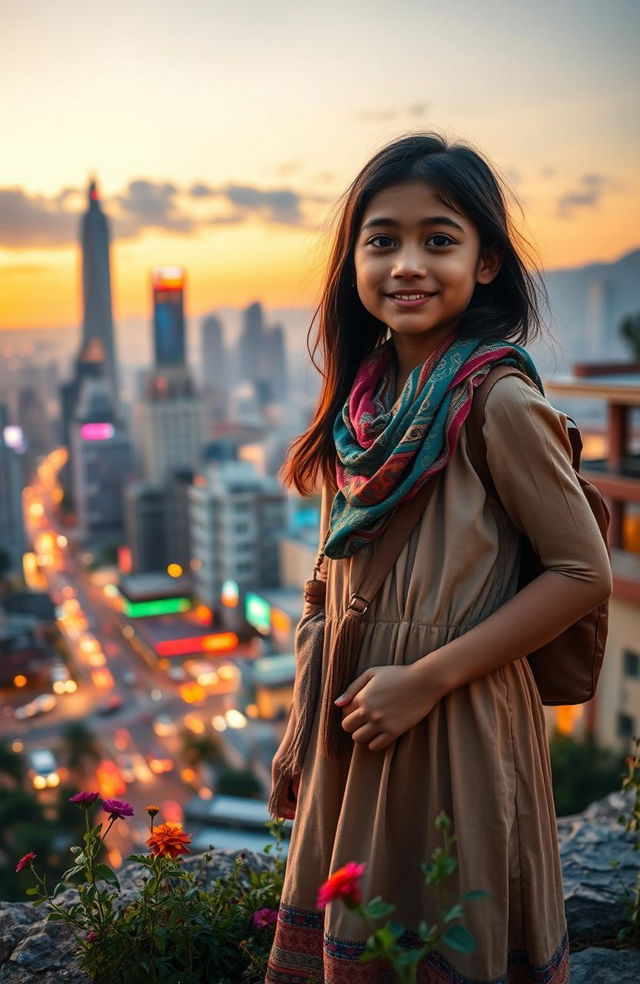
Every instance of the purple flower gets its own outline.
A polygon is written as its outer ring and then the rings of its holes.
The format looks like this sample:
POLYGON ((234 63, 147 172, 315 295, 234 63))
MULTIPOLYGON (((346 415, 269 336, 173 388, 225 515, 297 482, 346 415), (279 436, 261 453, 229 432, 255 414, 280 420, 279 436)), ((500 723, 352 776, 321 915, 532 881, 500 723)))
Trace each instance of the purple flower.
POLYGON ((133 807, 127 802, 115 799, 104 799, 102 804, 104 809, 110 816, 110 818, 123 818, 130 817, 134 815, 133 807))
POLYGON ((82 791, 69 798, 71 802, 76 803, 86 807, 93 805, 100 797, 100 792, 82 791))
POLYGON ((260 928, 264 928, 273 925, 277 922, 278 913, 274 909, 264 908, 253 913, 252 920, 255 927, 260 928))

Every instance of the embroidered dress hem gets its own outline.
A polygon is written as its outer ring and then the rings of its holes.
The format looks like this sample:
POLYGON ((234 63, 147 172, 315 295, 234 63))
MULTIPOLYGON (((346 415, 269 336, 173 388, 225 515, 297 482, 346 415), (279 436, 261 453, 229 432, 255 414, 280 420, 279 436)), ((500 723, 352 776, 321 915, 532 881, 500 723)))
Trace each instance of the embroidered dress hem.
MULTIPOLYGON (((305 911, 281 903, 275 940, 264 984, 395 984, 396 978, 388 963, 379 961, 360 963, 359 958, 364 949, 365 943, 335 938, 325 933, 323 912, 305 911)), ((417 984, 566 984, 569 978, 569 952, 568 937, 566 932, 556 949, 544 965, 533 966, 523 950, 509 951, 505 974, 490 979, 465 976, 459 973, 443 953, 435 950, 421 962, 417 974, 417 984)), ((420 946, 419 938, 407 932, 401 942, 407 948, 420 946)))

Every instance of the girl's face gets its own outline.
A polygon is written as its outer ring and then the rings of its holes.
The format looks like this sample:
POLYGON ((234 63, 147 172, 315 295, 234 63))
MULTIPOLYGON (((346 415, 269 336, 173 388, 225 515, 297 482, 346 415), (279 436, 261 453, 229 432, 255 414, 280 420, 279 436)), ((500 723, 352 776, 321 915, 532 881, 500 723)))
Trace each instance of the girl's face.
POLYGON ((475 226, 463 215, 442 204, 433 187, 421 179, 386 188, 374 196, 365 211, 355 245, 356 285, 361 302, 370 313, 390 328, 392 335, 411 337, 415 343, 424 339, 430 353, 455 327, 456 321, 469 305, 476 283, 488 284, 498 273, 500 261, 496 251, 488 251, 481 257, 479 235, 475 226))

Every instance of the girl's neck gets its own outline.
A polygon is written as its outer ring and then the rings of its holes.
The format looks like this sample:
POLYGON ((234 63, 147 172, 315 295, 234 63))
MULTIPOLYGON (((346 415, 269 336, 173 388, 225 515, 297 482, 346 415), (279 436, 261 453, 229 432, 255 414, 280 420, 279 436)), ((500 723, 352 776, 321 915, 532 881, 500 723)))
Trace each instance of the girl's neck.
POLYGON ((438 332, 430 333, 428 337, 400 335, 392 332, 391 338, 395 353, 396 371, 396 384, 394 400, 398 399, 411 372, 418 366, 424 363, 451 333, 454 329, 449 325, 438 332))

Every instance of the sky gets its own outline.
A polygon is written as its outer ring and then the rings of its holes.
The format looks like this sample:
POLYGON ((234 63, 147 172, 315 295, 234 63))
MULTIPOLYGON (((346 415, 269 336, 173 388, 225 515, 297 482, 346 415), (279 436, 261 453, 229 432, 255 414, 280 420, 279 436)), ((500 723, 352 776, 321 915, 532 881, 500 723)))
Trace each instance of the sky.
POLYGON ((0 330, 71 327, 80 321, 78 226, 91 173, 96 176, 112 232, 111 262, 115 319, 144 318, 150 310, 149 270, 155 265, 184 265, 188 275, 187 311, 192 316, 261 299, 267 308, 310 306, 317 296, 336 201, 366 160, 384 143, 409 131, 432 130, 469 142, 487 156, 514 191, 523 213, 513 206, 516 224, 532 243, 544 270, 614 260, 640 244, 640 194, 637 181, 640 145, 638 110, 640 7, 636 0, 540 0, 536 2, 399 0, 325 0, 320 4, 283 0, 181 0, 180 4, 159 0, 3 0, 0 55, 0 330))

